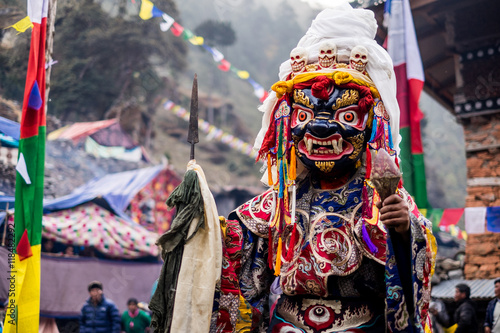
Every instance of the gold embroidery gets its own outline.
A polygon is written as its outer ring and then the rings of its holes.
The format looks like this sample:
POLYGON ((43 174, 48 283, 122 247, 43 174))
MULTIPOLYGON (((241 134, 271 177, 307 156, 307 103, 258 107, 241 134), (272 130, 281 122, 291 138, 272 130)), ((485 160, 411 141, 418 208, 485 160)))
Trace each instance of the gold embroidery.
POLYGON ((294 91, 294 102, 302 104, 312 109, 315 107, 311 103, 308 96, 305 96, 305 93, 301 90, 297 89, 295 90, 294 91))
POLYGON ((354 159, 358 157, 363 147, 364 139, 364 134, 358 134, 357 136, 349 138, 351 140, 349 140, 352 144, 354 148, 353 152, 352 153, 349 157, 350 159, 354 159))
POLYGON ((333 168, 335 164, 335 162, 331 161, 317 161, 316 160, 315 165, 321 172, 327 173, 330 172, 333 168))
POLYGON ((351 105, 357 103, 359 99, 359 92, 356 90, 349 89, 351 90, 346 90, 343 94, 341 98, 337 98, 336 103, 332 108, 334 111, 337 110, 342 107, 351 105))

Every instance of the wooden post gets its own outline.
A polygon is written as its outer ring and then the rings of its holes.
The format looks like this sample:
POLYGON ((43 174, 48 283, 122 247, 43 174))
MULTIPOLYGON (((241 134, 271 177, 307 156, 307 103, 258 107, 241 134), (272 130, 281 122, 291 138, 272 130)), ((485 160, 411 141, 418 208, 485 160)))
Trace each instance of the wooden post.
MULTIPOLYGON (((49 0, 49 5, 47 17, 47 23, 46 46, 46 55, 45 53, 46 63, 49 64, 52 62, 53 45, 55 32, 55 24, 57 5, 57 0, 49 0)), ((50 84, 51 68, 53 66, 49 66, 46 70, 46 81, 45 104, 45 112, 47 112, 47 106, 49 99, 50 84)))
POLYGON ((8 221, 9 217, 8 208, 9 210, 9 204, 7 201, 6 206, 6 210, 5 208, 6 214, 4 222, 4 230, 2 240, 2 246, 5 246, 5 242, 7 230, 8 221))

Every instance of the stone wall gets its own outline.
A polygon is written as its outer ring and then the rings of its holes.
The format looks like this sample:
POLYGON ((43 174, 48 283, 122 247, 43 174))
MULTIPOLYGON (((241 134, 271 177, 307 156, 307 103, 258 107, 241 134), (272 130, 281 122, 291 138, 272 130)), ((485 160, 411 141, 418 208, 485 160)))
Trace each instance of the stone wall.
POLYGON ((500 233, 486 233, 484 234, 472 234, 468 236, 465 261, 464 273, 466 279, 490 279, 500 277, 500 233))
MULTIPOLYGON (((500 114, 473 116, 468 119, 463 119, 467 156, 467 176, 468 182, 466 202, 466 207, 483 207, 500 206, 500 114)), ((467 241, 464 274, 466 279, 484 279, 500 277, 500 233, 488 233, 482 234, 470 234, 467 241)))
POLYGON ((494 115, 476 116, 469 119, 463 119, 467 156, 467 162, 468 194, 466 198, 466 207, 477 207, 500 206, 500 115, 496 114, 494 115), (478 185, 477 180, 482 180, 483 185, 478 185))

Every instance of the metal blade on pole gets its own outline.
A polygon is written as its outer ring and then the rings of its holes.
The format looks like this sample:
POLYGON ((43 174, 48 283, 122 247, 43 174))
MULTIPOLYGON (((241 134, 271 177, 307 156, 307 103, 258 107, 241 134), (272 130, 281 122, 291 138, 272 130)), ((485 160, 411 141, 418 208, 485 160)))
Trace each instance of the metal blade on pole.
POLYGON ((199 142, 198 131, 198 93, 197 74, 195 74, 194 77, 192 91, 191 101, 190 118, 189 122, 188 141, 191 145, 191 149, 190 160, 194 160, 195 156, 194 151, 194 145, 199 142))

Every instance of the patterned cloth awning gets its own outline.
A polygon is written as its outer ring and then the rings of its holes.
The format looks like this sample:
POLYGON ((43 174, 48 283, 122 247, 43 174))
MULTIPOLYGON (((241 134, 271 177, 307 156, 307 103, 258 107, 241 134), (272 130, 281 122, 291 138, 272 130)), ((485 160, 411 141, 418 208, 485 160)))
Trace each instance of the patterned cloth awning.
POLYGON ((138 224, 134 225, 121 219, 107 210, 91 202, 79 206, 45 215, 43 217, 43 226, 42 233, 43 237, 66 244, 81 246, 92 246, 97 250, 112 257, 127 258, 137 258, 147 256, 158 256, 158 249, 155 243, 158 235, 147 230, 138 224))

